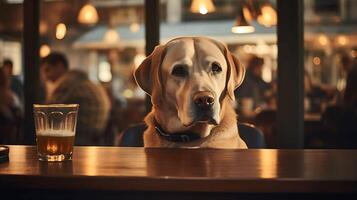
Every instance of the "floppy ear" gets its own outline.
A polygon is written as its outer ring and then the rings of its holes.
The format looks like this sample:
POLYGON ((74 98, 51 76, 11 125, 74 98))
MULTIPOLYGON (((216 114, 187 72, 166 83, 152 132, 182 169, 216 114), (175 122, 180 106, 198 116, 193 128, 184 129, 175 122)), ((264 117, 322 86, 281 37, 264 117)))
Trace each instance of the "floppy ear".
POLYGON ((165 48, 165 46, 163 45, 158 45, 160 46, 156 46, 152 53, 147 57, 144 60, 135 71, 134 73, 134 77, 136 81, 136 83, 149 95, 154 97, 157 92, 161 93, 162 89, 161 79, 162 81, 161 72, 161 64, 164 56, 163 56, 165 48))
POLYGON ((235 99, 234 90, 240 86, 244 79, 245 73, 245 69, 244 67, 236 57, 228 50, 226 46, 225 47, 224 53, 227 61, 227 65, 228 67, 227 71, 226 86, 226 94, 228 94, 229 98, 234 101, 235 99))

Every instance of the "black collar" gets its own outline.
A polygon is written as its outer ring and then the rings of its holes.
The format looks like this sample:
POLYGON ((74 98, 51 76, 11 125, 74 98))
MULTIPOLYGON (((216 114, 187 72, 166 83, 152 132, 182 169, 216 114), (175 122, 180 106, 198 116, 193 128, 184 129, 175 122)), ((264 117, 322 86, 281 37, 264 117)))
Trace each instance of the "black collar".
POLYGON ((185 132, 173 133, 170 134, 165 132, 154 118, 155 129, 158 135, 163 138, 169 141, 174 142, 189 142, 197 140, 201 138, 198 134, 189 132, 185 132))

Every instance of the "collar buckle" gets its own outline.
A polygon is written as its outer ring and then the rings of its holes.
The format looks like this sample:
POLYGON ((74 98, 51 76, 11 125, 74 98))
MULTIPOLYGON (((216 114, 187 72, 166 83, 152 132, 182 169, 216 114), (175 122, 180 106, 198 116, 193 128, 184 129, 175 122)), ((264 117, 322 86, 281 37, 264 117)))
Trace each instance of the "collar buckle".
POLYGON ((181 134, 183 135, 180 135, 182 142, 190 142, 190 137, 187 135, 181 134))

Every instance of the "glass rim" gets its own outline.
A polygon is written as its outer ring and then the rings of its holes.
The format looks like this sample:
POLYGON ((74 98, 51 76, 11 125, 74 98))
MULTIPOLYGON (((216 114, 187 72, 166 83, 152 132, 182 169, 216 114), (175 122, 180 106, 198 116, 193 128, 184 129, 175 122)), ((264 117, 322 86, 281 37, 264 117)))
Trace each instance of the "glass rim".
POLYGON ((33 104, 33 107, 36 108, 74 108, 79 107, 79 104, 33 104))

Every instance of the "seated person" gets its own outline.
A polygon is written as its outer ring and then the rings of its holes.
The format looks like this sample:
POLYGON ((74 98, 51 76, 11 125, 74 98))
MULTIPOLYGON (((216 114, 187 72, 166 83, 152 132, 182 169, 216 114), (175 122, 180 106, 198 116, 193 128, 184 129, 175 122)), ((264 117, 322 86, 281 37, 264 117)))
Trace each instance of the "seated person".
POLYGON ((16 95, 21 103, 23 103, 24 97, 23 90, 23 86, 21 82, 18 77, 13 75, 13 63, 10 59, 6 59, 3 61, 3 65, 2 67, 6 76, 10 81, 10 88, 16 95))
POLYGON ((16 96, 11 90, 10 86, 10 82, 5 73, 3 69, 4 68, 0 68, 0 144, 12 144, 16 143, 18 128, 20 124, 22 116, 20 107, 19 102, 16 96))
POLYGON ((69 70, 68 62, 66 58, 63 54, 54 52, 42 59, 41 67, 42 76, 45 80, 51 87, 46 87, 46 103, 53 104, 51 103, 79 104, 79 111, 78 115, 75 142, 76 145, 101 145, 104 140, 104 134, 110 112, 110 102, 108 97, 103 88, 91 82, 85 73, 73 70, 69 70))
POLYGON ((321 121, 322 121, 323 134, 326 139, 325 143, 331 148, 357 148, 357 62, 351 70, 347 76, 345 92, 343 98, 343 103, 339 105, 333 106, 328 107, 324 113, 323 113, 321 121))
POLYGON ((248 62, 246 74, 242 84, 235 92, 236 95, 239 102, 239 113, 244 115, 250 118, 250 115, 254 115, 253 111, 259 107, 265 107, 268 102, 269 97, 272 91, 270 90, 272 89, 270 84, 266 82, 262 79, 262 70, 264 63, 264 59, 256 56, 252 56, 248 62))

